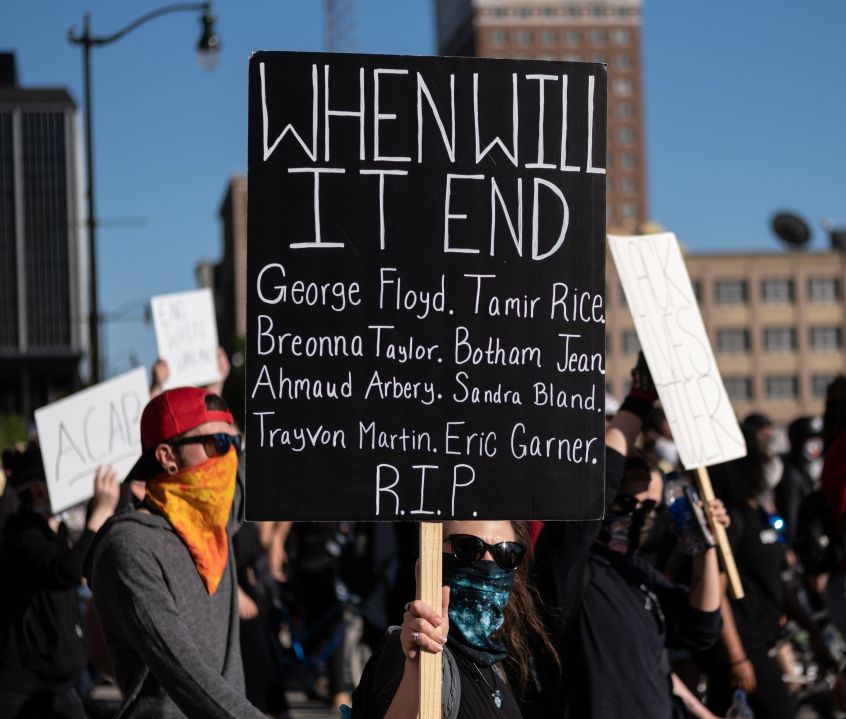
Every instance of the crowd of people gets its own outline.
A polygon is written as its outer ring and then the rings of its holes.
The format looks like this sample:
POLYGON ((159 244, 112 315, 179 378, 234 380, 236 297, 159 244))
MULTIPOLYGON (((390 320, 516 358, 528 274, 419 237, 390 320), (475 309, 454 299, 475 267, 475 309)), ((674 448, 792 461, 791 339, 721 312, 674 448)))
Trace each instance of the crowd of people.
POLYGON ((417 531, 413 523, 244 523, 244 441, 219 387, 163 389, 168 367, 161 361, 154 367, 152 397, 140 418, 141 456, 125 478, 109 467, 98 468, 89 505, 57 515, 52 513, 37 439, 3 451, 3 491, 0 518, 0 718, 288 717, 287 692, 296 688, 324 701, 342 718, 390 719, 419 717, 419 660, 424 652, 443 656, 443 718, 654 719, 753 716, 759 719, 790 719, 803 707, 817 717, 837 717, 846 706, 846 676, 841 673, 846 625, 846 376, 831 383, 822 417, 799 417, 786 428, 787 447, 779 447, 780 430, 761 413, 741 419, 747 456, 709 469, 718 499, 701 502, 693 479, 684 472, 643 357, 632 371, 631 391, 619 406, 607 405, 604 519, 590 522, 446 521, 443 525, 443 593, 440 607, 417 600, 417 531), (745 596, 734 598, 721 568, 713 534, 719 526, 726 530, 745 596), (119 687, 119 702, 105 708, 91 689, 109 682, 119 687))

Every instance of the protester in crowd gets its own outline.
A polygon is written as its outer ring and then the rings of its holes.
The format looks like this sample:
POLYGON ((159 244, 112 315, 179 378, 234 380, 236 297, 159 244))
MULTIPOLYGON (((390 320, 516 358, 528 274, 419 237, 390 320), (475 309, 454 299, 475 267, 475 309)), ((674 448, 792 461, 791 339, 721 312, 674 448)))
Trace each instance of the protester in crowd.
POLYGON ((828 386, 823 421, 824 460, 821 480, 822 490, 830 513, 833 550, 831 560, 832 568, 825 590, 826 602, 831 619, 840 632, 846 637, 846 553, 844 549, 846 543, 844 517, 846 513, 846 376, 840 375, 828 386))
MULTIPOLYGON (((545 686, 540 718, 601 719, 612 717, 667 719, 672 715, 674 703, 671 674, 663 656, 666 643, 682 641, 693 647, 705 648, 719 638, 719 571, 713 546, 695 555, 691 588, 673 585, 636 553, 642 536, 649 530, 656 502, 648 500, 652 475, 649 471, 630 473, 623 482, 625 460, 657 396, 642 354, 632 373, 632 388, 606 433, 606 520, 583 523, 547 522, 538 540, 535 575, 550 614, 565 670, 563 682, 545 686)), ((723 506, 716 500, 707 508, 715 521, 727 522, 723 506)))
POLYGON ((85 716, 81 699, 74 689, 74 682, 83 672, 86 660, 86 649, 82 640, 81 621, 77 591, 82 579, 83 560, 97 532, 115 510, 119 496, 117 473, 110 467, 97 468, 94 480, 94 494, 83 533, 71 548, 66 529, 52 514, 39 447, 32 442, 24 452, 6 451, 2 460, 9 473, 9 489, 17 494, 21 508, 7 520, 0 546, 0 574, 4 579, 0 600, 0 717, 7 719, 78 719, 85 716))
POLYGON ((782 670, 771 652, 779 636, 779 626, 785 611, 786 588, 781 576, 784 551, 780 539, 778 519, 770 507, 772 481, 767 479, 767 466, 771 467, 767 441, 762 439, 763 422, 757 420, 741 424, 748 452, 745 457, 709 468, 715 484, 726 501, 731 522, 727 533, 746 597, 739 600, 729 599, 724 588, 721 609, 723 619, 722 642, 703 658, 709 678, 708 707, 718 714, 728 709, 735 686, 746 690, 754 715, 773 719, 792 718, 793 702, 782 680, 782 670))
POLYGON ((544 655, 554 664, 559 660, 546 634, 535 596, 527 582, 531 548, 526 522, 492 521, 447 521, 444 525, 442 605, 437 612, 420 599, 406 603, 402 627, 388 635, 379 650, 371 657, 353 697, 353 716, 369 719, 417 718, 419 711, 419 682, 418 663, 421 652, 443 653, 446 668, 444 719, 471 717, 521 718, 520 700, 540 690, 532 684, 538 678, 535 663, 544 655))
POLYGON ((241 441, 233 426, 233 418, 222 399, 200 388, 179 388, 163 392, 148 403, 141 417, 142 455, 128 476, 147 480, 142 509, 120 513, 104 526, 92 547, 86 567, 115 675, 124 696, 120 717, 156 716, 225 717, 262 717, 246 699, 239 641, 237 582, 231 538, 241 523, 243 491, 237 469, 241 441))
POLYGON ((643 433, 643 450, 653 458, 655 463, 662 472, 668 473, 678 469, 680 465, 679 456, 666 415, 663 409, 656 406, 647 416, 644 422, 643 433))
MULTIPOLYGON (((292 561, 283 591, 283 599, 291 615, 290 620, 299 626, 298 637, 303 655, 310 659, 320 654, 324 655, 328 693, 325 697, 335 710, 350 702, 354 684, 358 677, 353 676, 348 662, 350 655, 345 639, 348 627, 347 614, 352 605, 353 596, 342 574, 342 562, 352 540, 353 524, 348 522, 295 522, 292 528, 290 538, 292 561)), ((307 688, 316 695, 325 695, 314 685, 317 678, 313 675, 308 677, 312 685, 307 688)))
POLYGON ((766 415, 759 413, 751 413, 741 423, 741 427, 755 443, 755 456, 759 466, 760 475, 763 480, 763 485, 758 492, 758 498, 768 512, 774 513, 776 509, 775 500, 775 491, 783 476, 783 462, 777 450, 778 441, 773 423, 766 415))
POLYGON ((787 428, 789 451, 783 458, 784 469, 781 481, 776 488, 775 494, 776 508, 785 522, 785 540, 789 547, 793 547, 797 533, 800 505, 818 487, 822 471, 823 442, 822 437, 822 421, 820 417, 803 416, 792 421, 787 428))
POLYGON ((271 624, 276 598, 275 586, 276 576, 270 569, 269 549, 278 535, 277 526, 291 523, 246 522, 233 538, 238 581, 238 604, 240 623, 240 637, 247 699, 258 709, 278 719, 287 719, 289 707, 285 693, 285 672, 281 661, 277 638, 271 624))

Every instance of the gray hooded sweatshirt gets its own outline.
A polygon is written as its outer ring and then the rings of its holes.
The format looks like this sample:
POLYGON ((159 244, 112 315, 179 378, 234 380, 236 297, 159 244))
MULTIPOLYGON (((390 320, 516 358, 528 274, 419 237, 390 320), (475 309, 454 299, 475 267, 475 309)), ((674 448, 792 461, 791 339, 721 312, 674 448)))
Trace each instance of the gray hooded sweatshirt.
POLYGON ((228 529, 230 539, 228 562, 217 590, 210 597, 188 549, 164 517, 135 510, 116 515, 100 530, 88 555, 86 569, 112 665, 124 699, 116 719, 170 719, 175 717, 261 719, 265 716, 246 701, 240 649, 237 582, 231 538, 240 526, 242 490, 239 480, 228 529))

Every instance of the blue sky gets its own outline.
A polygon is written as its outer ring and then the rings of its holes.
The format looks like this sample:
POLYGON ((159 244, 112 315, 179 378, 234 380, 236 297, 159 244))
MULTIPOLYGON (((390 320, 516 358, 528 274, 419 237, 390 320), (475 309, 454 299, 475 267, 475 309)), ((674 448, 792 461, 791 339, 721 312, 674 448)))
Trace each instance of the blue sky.
MULTIPOLYGON (((805 217, 813 231, 812 247, 823 249, 828 241, 819 221, 827 217, 846 227, 846 45, 841 38, 846 22, 846 3, 836 0, 805 3, 783 0, 646 0, 644 7, 644 74, 650 215, 694 251, 778 249, 768 222, 775 210, 790 209, 805 217)), ((100 303, 104 312, 125 317, 106 322, 105 337, 111 375, 127 370, 132 354, 149 367, 156 354, 153 330, 140 319, 150 295, 194 288, 196 262, 220 257, 221 231, 217 213, 229 177, 246 169, 247 121, 247 59, 253 50, 324 50, 322 0, 218 0, 213 3, 223 48, 219 65, 212 73, 201 71, 192 51, 200 32, 196 15, 185 13, 159 18, 113 45, 93 50, 93 88, 97 208, 104 225, 99 232, 100 303)), ((64 86, 81 103, 82 53, 64 39, 69 27, 80 28, 84 12, 90 12, 93 34, 109 34, 161 3, 131 0, 0 0, 0 49, 16 50, 20 80, 25 86, 64 86)), ((356 0, 356 50, 377 53, 433 54, 434 50, 432 0, 356 0)))

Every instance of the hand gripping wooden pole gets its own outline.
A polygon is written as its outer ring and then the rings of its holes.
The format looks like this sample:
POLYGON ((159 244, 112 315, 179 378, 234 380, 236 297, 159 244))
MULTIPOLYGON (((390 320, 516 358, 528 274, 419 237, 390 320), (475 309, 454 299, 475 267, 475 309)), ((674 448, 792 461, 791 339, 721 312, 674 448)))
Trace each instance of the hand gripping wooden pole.
POLYGON ((705 504, 706 515, 715 538, 720 559, 727 576, 729 589, 732 599, 742 599, 745 595, 725 529, 722 525, 718 524, 713 521, 707 504, 716 497, 706 467, 697 467, 696 472, 696 480, 701 498, 705 504))
MULTIPOLYGON (((422 522, 419 531, 420 560, 418 586, 418 598, 430 605, 440 615, 442 608, 442 523, 422 522)), ((442 655, 421 651, 419 659, 420 687, 420 706, 419 719, 441 719, 442 687, 442 655)))

